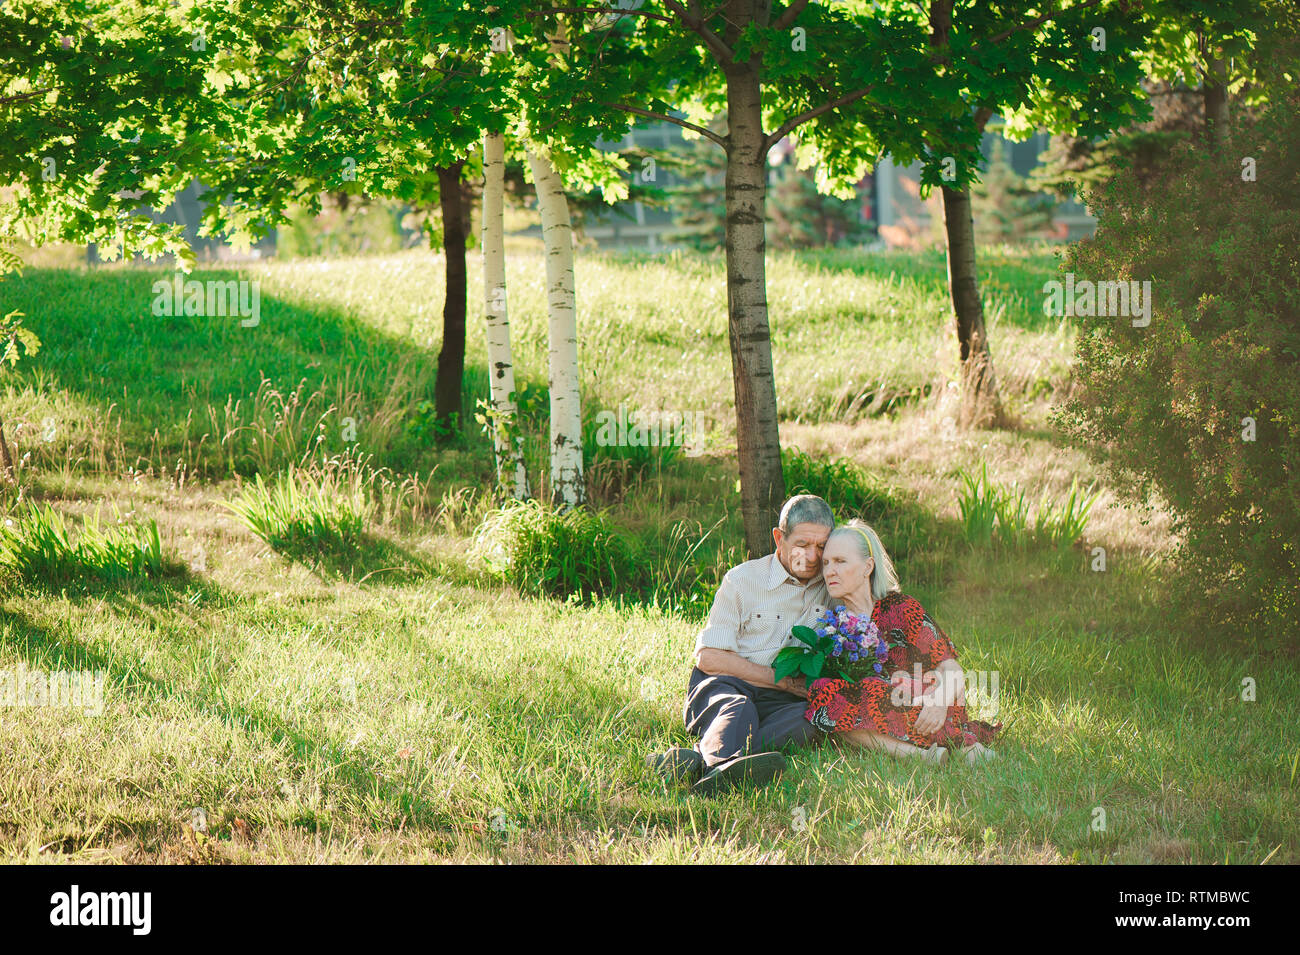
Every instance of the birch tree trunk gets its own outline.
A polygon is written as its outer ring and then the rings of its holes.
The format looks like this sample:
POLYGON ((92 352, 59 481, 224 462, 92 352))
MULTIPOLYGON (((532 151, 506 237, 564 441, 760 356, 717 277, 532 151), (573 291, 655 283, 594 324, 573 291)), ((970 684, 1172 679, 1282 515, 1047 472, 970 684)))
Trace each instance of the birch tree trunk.
POLYGON ((728 108, 728 157, 725 185, 725 220, 729 338, 732 357, 742 511, 748 557, 757 558, 772 551, 772 528, 776 526, 785 491, 782 469, 765 279, 765 212, 767 174, 757 58, 743 64, 731 64, 726 69, 728 108))
POLYGON ((539 149, 529 149, 527 154, 539 202, 546 258, 549 349, 551 500, 560 509, 581 506, 585 500, 583 468, 582 428, 578 362, 575 284, 571 221, 562 182, 547 154, 539 149))
POLYGON ((492 422, 498 485, 516 500, 526 499, 529 493, 526 470, 522 452, 522 440, 513 427, 517 408, 514 400, 515 384, 507 306, 504 246, 504 134, 488 132, 484 137, 484 185, 482 242, 486 324, 492 422))

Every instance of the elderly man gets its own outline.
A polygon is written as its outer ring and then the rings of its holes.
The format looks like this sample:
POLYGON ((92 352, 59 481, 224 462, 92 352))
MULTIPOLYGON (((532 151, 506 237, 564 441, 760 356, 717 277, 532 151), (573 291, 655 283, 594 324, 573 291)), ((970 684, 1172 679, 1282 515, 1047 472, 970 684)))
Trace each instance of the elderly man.
POLYGON ((791 644, 791 629, 797 625, 811 626, 830 603, 822 577, 822 550, 835 523, 832 511, 823 498, 801 494, 786 501, 773 534, 776 553, 735 566, 725 576, 716 595, 707 624, 697 637, 694 669, 689 680, 684 719, 687 729, 700 739, 696 750, 678 748, 650 756, 646 762, 667 777, 694 780, 693 790, 705 795, 723 791, 743 782, 761 784, 770 781, 785 768, 784 756, 773 750, 792 745, 809 745, 819 741, 820 735, 804 717, 806 692, 800 678, 787 678, 777 685, 771 664, 780 649, 791 644))

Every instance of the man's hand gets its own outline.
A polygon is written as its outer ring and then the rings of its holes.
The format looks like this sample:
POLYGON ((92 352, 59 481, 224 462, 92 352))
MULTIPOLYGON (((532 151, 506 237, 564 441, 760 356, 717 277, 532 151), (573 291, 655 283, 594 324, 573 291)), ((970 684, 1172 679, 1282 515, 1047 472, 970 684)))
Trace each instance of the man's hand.
POLYGON ((777 688, 805 699, 808 699, 808 691, 804 679, 796 676, 789 676, 776 683, 777 688))
MULTIPOLYGON (((704 647, 697 652, 697 667, 703 672, 710 675, 728 675, 737 677, 755 687, 788 689, 775 682, 775 673, 772 667, 754 663, 733 651, 704 647)), ((788 692, 797 692, 791 688, 788 692)))

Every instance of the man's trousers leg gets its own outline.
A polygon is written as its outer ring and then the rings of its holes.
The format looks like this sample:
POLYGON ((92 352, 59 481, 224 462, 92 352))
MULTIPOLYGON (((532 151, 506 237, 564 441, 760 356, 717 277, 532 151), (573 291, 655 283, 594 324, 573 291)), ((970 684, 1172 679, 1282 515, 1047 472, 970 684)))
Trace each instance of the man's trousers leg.
POLYGON ((724 675, 710 676, 696 668, 691 674, 684 711, 685 727, 700 739, 698 746, 708 768, 746 754, 777 749, 789 744, 806 745, 819 741, 821 735, 803 716, 806 703, 794 695, 779 690, 758 688, 738 678, 724 675))

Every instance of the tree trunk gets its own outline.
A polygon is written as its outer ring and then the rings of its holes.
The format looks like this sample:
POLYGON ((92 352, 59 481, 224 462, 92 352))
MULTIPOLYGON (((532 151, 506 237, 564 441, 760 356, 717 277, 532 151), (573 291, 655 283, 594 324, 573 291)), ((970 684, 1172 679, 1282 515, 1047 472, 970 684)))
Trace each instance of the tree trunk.
POLYGON ((1207 71, 1203 81, 1203 95, 1207 146, 1214 147, 1220 143, 1228 120, 1227 63, 1222 58, 1210 57, 1207 63, 1207 71))
MULTIPOLYGON (((957 426, 964 428, 989 427, 1001 422, 1002 414, 984 320, 976 267, 976 246, 969 186, 959 189, 942 188, 949 288, 956 325, 960 362, 960 407, 957 426)), ((948 43, 952 22, 953 0, 930 0, 928 15, 931 31, 929 43, 932 48, 941 49, 948 43)), ((980 107, 975 111, 974 124, 980 135, 993 112, 992 108, 980 107)))
POLYGON ((11 454, 3 428, 3 424, 0 422, 0 464, 2 464, 4 475, 4 479, 9 483, 16 483, 16 473, 13 460, 11 454))
POLYGON ((529 492, 522 450, 522 438, 515 431, 515 383, 507 308, 504 245, 504 134, 487 132, 484 138, 484 183, 482 240, 487 346, 490 386, 491 422, 496 460, 498 486, 517 500, 527 499, 529 492))
POLYGON ((546 257, 549 348, 551 499, 558 508, 567 509, 583 504, 585 499, 580 388, 578 364, 575 285, 571 221, 563 185, 546 153, 530 149, 527 154, 538 198, 546 257))
POLYGON ((443 338, 439 354, 435 392, 435 413, 439 428, 439 440, 445 440, 460 432, 463 425, 462 393, 463 389, 467 300, 466 238, 460 176, 465 161, 460 160, 450 166, 437 168, 442 219, 446 283, 443 317, 443 338))
POLYGON ((969 188, 953 189, 942 187, 949 282, 960 352, 961 404, 958 425, 963 428, 982 428, 994 426, 1001 421, 1002 413, 984 321, 976 271, 975 241, 969 188))
POLYGON ((755 60, 727 67, 728 125, 728 155, 725 189, 728 320, 736 411, 738 460, 746 547, 750 559, 766 555, 772 550, 772 528, 776 526, 785 491, 782 469, 765 281, 765 212, 767 173, 762 124, 760 80, 755 60))

